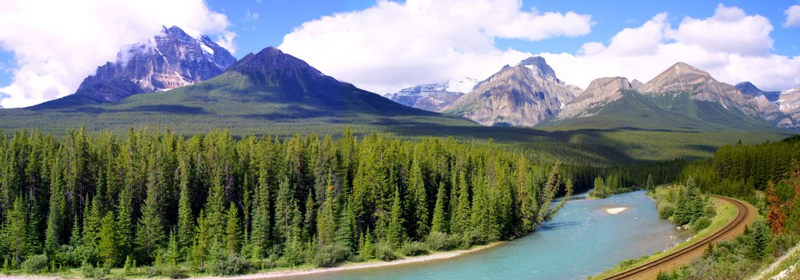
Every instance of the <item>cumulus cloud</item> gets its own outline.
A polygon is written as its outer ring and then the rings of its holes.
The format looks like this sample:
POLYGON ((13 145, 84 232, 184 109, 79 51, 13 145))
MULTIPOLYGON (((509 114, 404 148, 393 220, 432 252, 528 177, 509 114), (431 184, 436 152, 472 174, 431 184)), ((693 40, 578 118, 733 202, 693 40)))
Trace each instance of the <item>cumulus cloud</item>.
POLYGON ((542 12, 535 10, 522 10, 521 1, 513 0, 409 0, 404 3, 381 1, 366 10, 336 14, 304 23, 285 36, 279 48, 308 62, 324 72, 344 81, 352 82, 358 86, 375 92, 384 93, 415 84, 469 77, 481 79, 486 78, 505 64, 516 63, 530 54, 510 49, 498 49, 494 43, 494 39, 514 39, 534 41, 555 37, 575 37, 590 33, 592 25, 591 16, 569 12, 542 12))
POLYGON ((771 53, 773 41, 769 34, 774 28, 765 17, 758 15, 747 15, 741 8, 718 5, 713 16, 701 19, 685 17, 675 28, 668 23, 666 13, 656 15, 639 27, 624 29, 611 38, 608 45, 600 42, 587 42, 577 54, 565 53, 541 53, 557 72, 560 78, 570 83, 583 87, 587 86, 593 79, 605 76, 624 76, 646 82, 673 64, 680 61, 688 63, 705 70, 719 80, 732 84, 744 81, 750 81, 763 89, 776 90, 789 88, 800 82, 800 57, 788 57, 771 53))
POLYGON ((177 25, 192 35, 205 34, 215 34, 219 37, 221 45, 233 51, 233 41, 235 34, 227 30, 229 23, 225 15, 210 10, 203 0, 126 0, 116 1, 94 0, 51 1, 47 0, 6 0, 0 10, 0 26, 4 27, 0 35, 0 48, 12 52, 15 60, 12 84, 0 88, 7 98, 0 98, 0 105, 7 107, 20 107, 32 105, 69 94, 76 90, 83 78, 94 73, 96 67, 114 59, 118 51, 124 46, 145 40, 159 33, 162 25, 170 26, 177 25))
POLYGON ((800 26, 800 5, 794 5, 785 10, 784 13, 786 15, 786 19, 784 23, 784 27, 793 27, 800 26))

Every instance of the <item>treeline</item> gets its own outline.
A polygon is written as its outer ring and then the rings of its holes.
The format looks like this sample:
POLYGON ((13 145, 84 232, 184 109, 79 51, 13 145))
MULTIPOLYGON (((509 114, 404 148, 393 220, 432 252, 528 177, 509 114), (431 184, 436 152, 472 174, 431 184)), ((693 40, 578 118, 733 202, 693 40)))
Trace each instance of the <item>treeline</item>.
POLYGON ((108 133, 89 137, 81 128, 61 140, 36 132, 17 132, 11 137, 0 137, 0 216, 5 217, 0 232, 0 250, 6 269, 25 268, 32 272, 54 271, 70 267, 133 267, 137 265, 170 266, 220 274, 243 273, 250 269, 307 263, 328 266, 345 260, 392 259, 398 254, 411 255, 512 238, 528 233, 553 216, 566 202, 550 205, 558 192, 571 193, 571 183, 556 165, 534 164, 525 157, 487 144, 463 144, 451 139, 427 138, 413 142, 396 139, 390 135, 372 134, 358 138, 348 131, 339 139, 312 135, 280 138, 251 136, 237 140, 224 130, 186 139, 168 131, 131 130, 124 138, 108 133))
POLYGON ((743 279, 753 274, 783 254, 800 240, 800 135, 777 142, 771 142, 755 145, 744 145, 738 144, 720 148, 710 160, 699 160, 687 165, 681 173, 680 178, 695 178, 698 186, 707 192, 736 197, 750 202, 757 207, 761 215, 745 233, 733 240, 720 242, 716 247, 711 247, 704 256, 695 260, 689 265, 670 273, 659 275, 658 279, 743 279))

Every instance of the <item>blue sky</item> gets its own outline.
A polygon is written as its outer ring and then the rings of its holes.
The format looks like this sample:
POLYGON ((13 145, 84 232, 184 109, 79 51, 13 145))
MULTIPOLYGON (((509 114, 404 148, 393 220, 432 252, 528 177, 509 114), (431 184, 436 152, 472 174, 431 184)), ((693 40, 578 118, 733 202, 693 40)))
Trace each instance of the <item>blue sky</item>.
MULTIPOLYGON (((502 48, 512 48, 533 53, 544 52, 576 52, 586 41, 606 41, 623 28, 638 26, 660 12, 670 12, 669 21, 676 24, 686 16, 701 18, 712 16, 718 4, 740 7, 749 14, 757 14, 767 17, 775 27, 771 35, 775 39, 774 53, 792 56, 800 55, 800 28, 782 28, 785 17, 784 12, 789 6, 800 3, 800 1, 714 1, 681 0, 661 1, 561 1, 536 1, 524 0, 523 9, 528 10, 535 8, 541 11, 573 11, 584 14, 591 14, 595 23, 590 34, 573 38, 555 38, 534 42, 522 40, 497 40, 497 45, 502 48)), ((208 0, 208 6, 227 15, 232 24, 232 28, 238 35, 236 39, 237 52, 236 56, 240 58, 249 52, 256 52, 265 47, 279 45, 285 35, 304 22, 339 12, 346 12, 364 9, 374 5, 375 0, 282 0, 240 1, 208 0), (248 11, 260 15, 254 20, 247 17, 248 11)))
POLYGON ((403 1, 345 0, 124 0, 109 2, 102 0, 78 0, 41 12, 40 5, 62 5, 48 0, 10 0, 13 8, 0 8, 0 25, 8 27, 8 32, 0 33, 0 106, 13 107, 30 105, 74 92, 80 81, 106 60, 113 60, 118 49, 134 41, 152 37, 160 25, 178 25, 185 29, 210 34, 225 45, 234 46, 237 59, 270 46, 277 46, 286 52, 305 60, 325 73, 376 93, 385 93, 416 84, 468 78, 482 80, 505 64, 513 64, 528 56, 542 55, 565 82, 584 88, 592 79, 604 76, 621 76, 646 81, 675 62, 683 61, 710 72, 715 78, 731 84, 748 80, 765 89, 782 90, 800 84, 800 0, 768 1, 617 1, 417 0, 403 1), (789 25, 785 25, 790 9, 793 17, 789 25))

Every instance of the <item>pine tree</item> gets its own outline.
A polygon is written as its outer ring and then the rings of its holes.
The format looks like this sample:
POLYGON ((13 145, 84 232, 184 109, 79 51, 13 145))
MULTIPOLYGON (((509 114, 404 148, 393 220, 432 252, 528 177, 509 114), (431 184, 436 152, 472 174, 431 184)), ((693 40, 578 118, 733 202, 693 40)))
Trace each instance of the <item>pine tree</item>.
POLYGON ((227 252, 229 255, 238 253, 240 239, 239 224, 238 209, 231 201, 229 209, 227 212, 226 241, 227 252))
POLYGON ((392 204, 390 215, 390 221, 387 229, 386 238, 386 242, 393 248, 398 248, 402 244, 404 237, 404 230, 403 226, 404 221, 403 216, 399 188, 396 188, 394 198, 392 204))
POLYGON ((20 264, 22 261, 22 257, 26 250, 27 218, 23 204, 23 199, 21 195, 14 200, 13 205, 10 211, 7 211, 7 215, 6 224, 3 229, 8 232, 5 233, 7 240, 4 242, 11 252, 15 264, 20 264))
POLYGON ((195 230, 195 239, 191 250, 190 259, 192 260, 196 270, 199 271, 205 271, 205 266, 206 260, 208 257, 208 244, 209 238, 207 228, 206 229, 207 223, 205 217, 204 210, 201 210, 197 220, 197 226, 195 230))
POLYGON ((123 187, 119 195, 119 201, 117 207, 117 216, 115 228, 117 232, 116 235, 116 239, 120 255, 128 256, 133 254, 133 246, 134 238, 132 226, 133 222, 132 214, 134 210, 133 209, 130 193, 128 187, 123 187))
POLYGON ((444 183, 440 183, 437 193, 436 203, 434 210, 431 231, 433 232, 448 233, 445 214, 446 209, 445 206, 446 193, 445 195, 444 183))
POLYGON ((167 251, 165 255, 165 260, 168 264, 173 265, 177 265, 181 258, 181 250, 178 239, 175 234, 175 231, 170 231, 169 239, 167 247, 167 251))
POLYGON ((270 205, 270 196, 267 184, 267 172, 262 163, 261 170, 259 174, 259 184, 256 191, 256 198, 252 216, 253 222, 250 242, 252 243, 253 252, 251 252, 251 257, 255 259, 259 259, 266 255, 270 243, 271 231, 270 222, 271 218, 270 205))
POLYGON ((646 188, 651 191, 655 189, 654 181, 653 178, 652 174, 648 174, 647 180, 646 183, 646 188))
POLYGON ((459 183, 458 187, 459 191, 457 202, 454 207, 453 214, 451 217, 451 231, 454 233, 462 234, 471 230, 470 225, 471 207, 469 195, 469 187, 466 182, 465 172, 461 171, 459 179, 459 183))
POLYGON ((318 243, 320 247, 333 243, 336 231, 335 206, 335 198, 333 194, 333 186, 329 186, 325 196, 325 200, 320 208, 318 218, 317 231, 318 243))
MULTIPOLYGON (((155 252, 160 247, 164 240, 163 220, 158 209, 158 192, 152 175, 150 180, 148 180, 147 196, 142 207, 142 215, 139 221, 139 225, 137 229, 135 242, 140 256, 146 261, 151 261, 155 256, 155 252)), ((155 174, 154 170, 151 174, 155 174)))
POLYGON ((116 264, 118 255, 115 225, 113 213, 114 212, 108 211, 104 217, 100 221, 99 240, 98 249, 99 253, 98 254, 105 264, 109 266, 116 264))
MULTIPOLYGON (((45 234, 46 238, 45 243, 46 252, 51 256, 58 250, 62 240, 61 238, 67 230, 66 226, 67 222, 66 216, 66 201, 64 187, 64 182, 61 170, 63 169, 63 163, 60 156, 60 150, 53 161, 53 168, 51 174, 50 196, 49 203, 49 209, 47 217, 47 226, 45 234)), ((76 217, 73 221, 75 226, 78 226, 76 217)), ((79 237, 79 234, 74 234, 75 238, 79 237)))
POLYGON ((419 163, 419 159, 415 159, 412 164, 409 176, 408 188, 410 197, 410 200, 408 209, 412 211, 414 220, 413 225, 415 228, 415 237, 420 238, 426 237, 430 229, 428 224, 429 220, 429 215, 426 190, 421 168, 419 163))
POLYGON ((362 259, 367 260, 372 259, 374 256, 374 246, 372 238, 372 234, 371 234, 369 229, 367 229, 366 233, 362 235, 362 245, 360 249, 359 255, 360 255, 362 259))
POLYGON ((354 217, 351 206, 347 202, 341 212, 335 234, 335 244, 346 248, 351 251, 355 249, 355 243, 353 240, 354 224, 353 226, 354 217))

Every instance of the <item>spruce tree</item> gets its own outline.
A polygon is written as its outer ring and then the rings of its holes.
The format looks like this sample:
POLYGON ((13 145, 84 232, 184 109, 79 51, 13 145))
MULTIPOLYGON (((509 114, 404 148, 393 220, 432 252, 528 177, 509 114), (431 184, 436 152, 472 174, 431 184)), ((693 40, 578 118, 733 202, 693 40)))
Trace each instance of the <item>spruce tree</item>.
POLYGON ((420 166, 419 159, 415 159, 412 164, 409 176, 408 188, 410 197, 408 210, 412 211, 414 220, 413 225, 415 229, 414 235, 420 239, 426 236, 430 230, 428 222, 429 222, 429 215, 426 189, 421 168, 420 166))
POLYGON ((118 256, 116 233, 113 212, 108 211, 100 221, 98 252, 99 256, 108 267, 116 264, 118 256))
MULTIPOLYGON (((158 208, 158 191, 152 175, 150 180, 148 180, 147 196, 142 207, 142 215, 139 220, 139 224, 137 228, 135 241, 139 254, 146 263, 154 259, 157 248, 160 248, 165 238, 163 227, 163 221, 158 208)), ((154 170, 151 174, 155 174, 154 170)))
POLYGON ((116 238, 120 255, 127 256, 133 254, 134 233, 133 230, 133 209, 131 196, 128 187, 123 187, 119 195, 119 201, 117 205, 117 213, 115 229, 117 231, 116 238))
POLYGON ((386 242, 393 248, 398 248, 402 244, 404 237, 404 230, 403 226, 402 226, 404 222, 402 210, 400 193, 399 192, 399 188, 396 188, 394 198, 392 204, 390 215, 390 221, 387 229, 386 238, 386 242))
POLYGON ((227 212, 226 240, 227 253, 230 255, 238 253, 239 244, 240 240, 239 219, 238 214, 238 209, 231 201, 229 209, 227 212))
POLYGON ((448 233, 445 214, 446 209, 445 206, 446 193, 445 195, 444 183, 440 183, 437 193, 436 202, 434 210, 431 231, 433 232, 448 233))
POLYGON ((5 242, 7 247, 10 249, 14 263, 19 265, 22 261, 22 257, 26 250, 27 218, 24 207, 23 199, 21 195, 14 200, 11 210, 7 212, 6 226, 4 226, 5 234, 7 239, 5 242))

